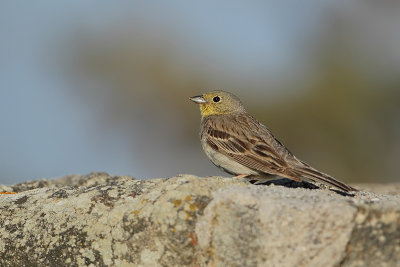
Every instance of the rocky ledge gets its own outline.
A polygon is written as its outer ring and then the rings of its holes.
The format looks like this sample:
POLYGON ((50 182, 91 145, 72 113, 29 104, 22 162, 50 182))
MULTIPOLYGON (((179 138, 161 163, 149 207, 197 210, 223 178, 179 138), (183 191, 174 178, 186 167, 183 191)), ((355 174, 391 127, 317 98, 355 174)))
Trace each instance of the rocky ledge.
POLYGON ((297 186, 253 185, 241 179, 218 177, 201 178, 191 175, 182 175, 172 178, 140 180, 125 176, 117 177, 102 173, 95 173, 85 176, 69 176, 54 180, 41 180, 10 186, 0 186, 0 191, 15 191, 20 193, 0 196, 0 266, 325 266, 394 266, 400 262, 400 184, 380 185, 357 185, 362 191, 353 196, 340 194, 329 189, 310 189, 297 186))

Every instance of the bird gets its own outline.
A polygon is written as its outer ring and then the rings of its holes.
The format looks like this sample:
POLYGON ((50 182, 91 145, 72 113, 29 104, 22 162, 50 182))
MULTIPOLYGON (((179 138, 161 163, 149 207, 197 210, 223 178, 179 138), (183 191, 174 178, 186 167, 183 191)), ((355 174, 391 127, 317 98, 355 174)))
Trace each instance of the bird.
POLYGON ((358 190, 336 179, 329 175, 319 171, 295 156, 277 139, 269 129, 258 121, 248 113, 239 98, 232 93, 220 90, 216 90, 188 98, 200 106, 201 119, 200 132, 200 137, 203 150, 212 163, 224 171, 239 178, 244 178, 261 183, 274 179, 287 178, 299 182, 304 180, 314 182, 318 182, 326 185, 331 186, 346 192, 358 191, 358 190))

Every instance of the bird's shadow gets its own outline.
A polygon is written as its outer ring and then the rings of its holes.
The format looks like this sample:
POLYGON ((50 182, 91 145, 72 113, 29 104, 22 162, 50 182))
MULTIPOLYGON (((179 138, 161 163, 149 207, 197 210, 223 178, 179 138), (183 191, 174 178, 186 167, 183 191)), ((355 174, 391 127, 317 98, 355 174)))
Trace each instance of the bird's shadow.
MULTIPOLYGON (((262 183, 257 183, 257 180, 250 180, 250 183, 258 185, 271 185, 271 184, 288 187, 289 188, 302 188, 314 190, 316 189, 320 189, 321 188, 316 185, 306 181, 302 181, 300 182, 285 178, 281 178, 283 179, 278 179, 270 180, 266 182, 262 183)), ((349 193, 336 189, 328 189, 331 191, 343 196, 349 196, 353 197, 356 195, 354 194, 349 193)))

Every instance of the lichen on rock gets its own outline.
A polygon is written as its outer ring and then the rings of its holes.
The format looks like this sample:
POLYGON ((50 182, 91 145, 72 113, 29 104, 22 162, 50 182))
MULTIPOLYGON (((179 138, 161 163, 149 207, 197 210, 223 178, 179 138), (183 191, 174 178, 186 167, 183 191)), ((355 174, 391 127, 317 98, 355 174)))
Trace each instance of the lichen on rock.
POLYGON ((7 187, 19 193, 11 195, 0 195, 0 266, 340 266, 391 266, 400 261, 400 204, 399 194, 379 194, 360 192, 353 196, 344 196, 329 190, 253 185, 241 179, 218 177, 201 178, 191 175, 181 175, 173 178, 140 180, 125 176, 119 177, 101 173, 93 173, 86 176, 73 175, 53 180, 40 180, 7 187))

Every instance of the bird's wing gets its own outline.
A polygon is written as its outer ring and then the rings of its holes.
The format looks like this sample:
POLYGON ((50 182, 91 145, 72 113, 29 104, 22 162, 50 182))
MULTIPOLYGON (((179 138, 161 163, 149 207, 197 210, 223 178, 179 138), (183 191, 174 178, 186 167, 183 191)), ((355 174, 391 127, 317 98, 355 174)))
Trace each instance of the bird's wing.
POLYGON ((281 175, 286 166, 286 162, 273 146, 279 146, 280 144, 276 143, 270 144, 267 139, 254 133, 250 129, 256 125, 249 125, 254 121, 241 121, 247 118, 235 117, 234 121, 238 123, 227 123, 221 120, 217 120, 211 121, 205 125, 206 129, 204 129, 207 133, 206 138, 207 143, 215 150, 229 157, 235 161, 247 167, 262 173, 281 175))
POLYGON ((239 115, 233 118, 224 118, 212 120, 205 123, 204 129, 207 133, 207 143, 215 150, 229 157, 233 160, 241 164, 258 172, 263 173, 277 175, 299 181, 305 179, 319 182, 334 186, 345 191, 355 191, 357 190, 339 181, 332 177, 313 168, 304 162, 299 160, 282 144, 281 144, 267 128, 248 115, 239 115), (229 122, 223 120, 225 119, 229 120, 229 122))

